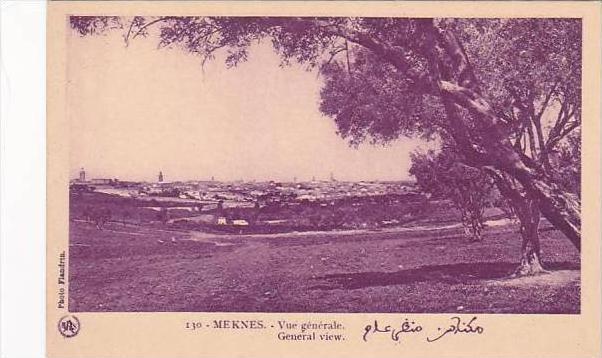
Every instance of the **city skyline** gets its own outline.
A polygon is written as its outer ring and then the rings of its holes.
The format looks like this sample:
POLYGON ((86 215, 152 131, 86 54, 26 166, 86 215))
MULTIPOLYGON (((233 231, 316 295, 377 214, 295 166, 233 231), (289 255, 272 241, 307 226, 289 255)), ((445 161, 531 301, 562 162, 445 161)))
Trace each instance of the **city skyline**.
POLYGON ((338 178, 334 173, 330 173, 325 177, 320 177, 314 176, 307 178, 294 177, 277 180, 268 178, 264 179, 241 178, 235 179, 221 179, 214 176, 203 176, 191 178, 172 180, 169 177, 164 171, 160 170, 155 173, 155 177, 150 179, 132 178, 124 178, 113 175, 96 175, 100 173, 89 172, 85 167, 80 167, 78 171, 70 176, 70 181, 92 181, 96 179, 107 179, 124 181, 143 182, 151 183, 155 182, 159 183, 182 182, 274 182, 293 183, 316 182, 327 182, 331 181, 340 182, 386 182, 390 181, 409 182, 415 182, 415 178, 411 175, 406 179, 376 179, 354 180, 347 180, 342 178, 338 178))

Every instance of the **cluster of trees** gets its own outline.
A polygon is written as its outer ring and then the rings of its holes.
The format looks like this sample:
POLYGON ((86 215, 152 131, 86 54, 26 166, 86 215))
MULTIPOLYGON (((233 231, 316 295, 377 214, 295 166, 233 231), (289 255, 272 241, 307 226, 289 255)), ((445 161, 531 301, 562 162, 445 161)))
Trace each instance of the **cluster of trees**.
POLYGON ((500 195, 490 177, 478 169, 465 165, 458 159, 458 155, 451 148, 437 152, 431 150, 425 153, 417 152, 412 154, 412 165, 409 173, 416 178, 418 184, 422 191, 429 193, 435 198, 444 198, 451 199, 455 206, 460 212, 463 225, 467 234, 474 241, 481 241, 485 222, 485 209, 501 205, 500 195))
POLYGON ((82 215, 86 222, 90 222, 95 224, 98 230, 102 230, 105 224, 112 219, 112 213, 110 209, 106 207, 101 207, 95 208, 88 206, 83 210, 82 215))
MULTIPOLYGON (((233 66, 247 58, 249 47, 256 41, 269 40, 284 63, 296 61, 318 70, 325 81, 321 93, 320 110, 335 121, 340 135, 354 145, 364 142, 387 143, 402 136, 416 136, 439 141, 444 152, 449 152, 459 177, 485 176, 511 205, 521 224, 523 247, 518 274, 541 273, 538 227, 541 214, 557 228, 579 249, 581 240, 580 199, 579 193, 580 167, 579 129, 581 124, 581 19, 475 19, 403 18, 203 17, 137 17, 70 17, 71 26, 78 34, 87 35, 113 29, 122 29, 126 44, 138 37, 153 36, 153 27, 160 47, 179 47, 206 60, 213 58, 217 51, 226 52, 226 66, 233 66)), ((459 200, 473 200, 469 195, 459 200)))
POLYGON ((156 220, 165 225, 171 218, 168 207, 161 207, 157 212, 152 215, 149 214, 154 212, 150 209, 135 207, 119 207, 111 209, 113 205, 101 206, 95 206, 87 205, 81 209, 81 218, 87 222, 92 223, 100 230, 102 230, 107 222, 111 221, 118 222, 125 226, 129 221, 131 224, 133 219, 135 223, 139 223, 142 220, 156 220))
POLYGON ((258 201, 254 208, 227 208, 219 207, 215 210, 206 212, 225 217, 228 221, 236 219, 244 219, 252 226, 261 226, 266 221, 281 220, 280 226, 287 227, 291 230, 327 230, 347 228, 381 227, 383 221, 392 221, 397 224, 425 218, 428 212, 433 209, 424 196, 407 194, 400 196, 404 200, 393 200, 384 195, 379 197, 347 199, 342 199, 330 201, 302 202, 297 204, 269 202, 262 206, 258 201))

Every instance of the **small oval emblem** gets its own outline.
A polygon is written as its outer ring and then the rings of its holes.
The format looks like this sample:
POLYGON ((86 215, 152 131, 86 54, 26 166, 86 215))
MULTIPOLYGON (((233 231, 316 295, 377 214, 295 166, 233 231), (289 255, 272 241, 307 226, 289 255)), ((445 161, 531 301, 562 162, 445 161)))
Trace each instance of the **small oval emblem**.
POLYGON ((58 323, 58 328, 61 335, 67 338, 73 337, 77 335, 80 329, 80 322, 76 316, 72 315, 66 315, 61 318, 58 323))

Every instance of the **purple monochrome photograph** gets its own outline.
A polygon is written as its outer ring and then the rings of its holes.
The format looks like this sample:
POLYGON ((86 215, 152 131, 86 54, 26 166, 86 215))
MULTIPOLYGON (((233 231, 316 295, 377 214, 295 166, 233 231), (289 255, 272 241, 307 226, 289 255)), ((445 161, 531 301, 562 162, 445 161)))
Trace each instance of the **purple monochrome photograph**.
POLYGON ((182 312, 441 313, 579 314, 581 310, 581 145, 582 19, 572 18, 405 18, 312 17, 72 16, 68 17, 66 97, 69 126, 69 208, 68 307, 70 312, 182 312))

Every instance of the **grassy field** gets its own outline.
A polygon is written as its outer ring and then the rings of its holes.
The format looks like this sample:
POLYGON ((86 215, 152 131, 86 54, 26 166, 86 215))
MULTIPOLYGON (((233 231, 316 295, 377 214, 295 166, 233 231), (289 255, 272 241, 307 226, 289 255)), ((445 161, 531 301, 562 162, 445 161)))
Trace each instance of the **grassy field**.
POLYGON ((542 244, 545 263, 554 273, 533 278, 513 279, 507 277, 516 266, 520 248, 520 241, 515 227, 507 225, 487 229, 483 243, 469 243, 457 228, 430 230, 392 230, 388 232, 314 233, 277 235, 221 236, 109 222, 101 232, 91 223, 72 221, 70 231, 70 311, 200 311, 299 312, 433 312, 514 313, 578 313, 580 308, 579 254, 561 234, 555 231, 542 232, 542 244))

